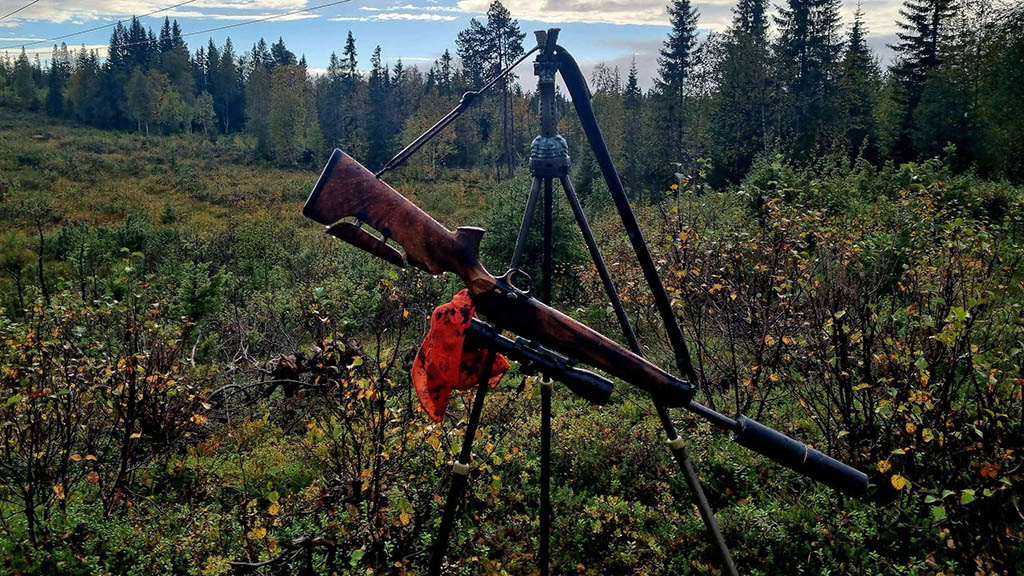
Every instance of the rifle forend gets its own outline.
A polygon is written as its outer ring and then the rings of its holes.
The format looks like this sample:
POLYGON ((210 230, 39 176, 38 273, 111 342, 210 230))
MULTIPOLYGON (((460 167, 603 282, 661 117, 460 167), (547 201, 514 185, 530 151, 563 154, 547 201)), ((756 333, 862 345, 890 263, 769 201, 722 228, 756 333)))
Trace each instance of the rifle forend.
POLYGON ((460 227, 455 233, 451 232, 356 161, 339 150, 335 150, 302 210, 304 215, 328 227, 328 233, 395 264, 403 264, 402 255, 385 242, 390 238, 404 249, 406 260, 415 267, 432 274, 452 272, 464 281, 478 310, 500 326, 567 356, 596 367, 646 390, 667 406, 685 406, 695 391, 689 383, 672 375, 597 332, 518 290, 502 279, 494 278, 479 262, 479 244, 484 231, 480 228, 460 227), (380 233, 383 238, 377 238, 360 227, 367 223, 380 233), (358 224, 343 219, 354 218, 358 224))

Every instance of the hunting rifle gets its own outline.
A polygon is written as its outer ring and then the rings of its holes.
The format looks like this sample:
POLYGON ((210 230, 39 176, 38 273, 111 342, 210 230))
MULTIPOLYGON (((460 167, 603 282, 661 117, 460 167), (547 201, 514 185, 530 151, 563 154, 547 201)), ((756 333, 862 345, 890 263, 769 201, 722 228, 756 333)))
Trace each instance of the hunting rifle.
POLYGON ((693 401, 695 389, 690 382, 674 376, 608 338, 543 303, 513 285, 515 269, 499 277, 492 276, 479 262, 479 247, 484 230, 476 227, 459 227, 454 234, 340 149, 335 149, 302 210, 305 216, 327 227, 328 233, 400 267, 407 263, 434 276, 451 271, 463 280, 477 309, 495 324, 571 358, 586 363, 649 392, 663 405, 684 408, 726 429, 736 442, 796 471, 850 495, 859 496, 867 488, 867 475, 775 430, 741 415, 735 420, 693 401), (387 243, 390 239, 403 248, 404 255, 387 243), (363 228, 367 224, 382 235, 376 236, 363 228))

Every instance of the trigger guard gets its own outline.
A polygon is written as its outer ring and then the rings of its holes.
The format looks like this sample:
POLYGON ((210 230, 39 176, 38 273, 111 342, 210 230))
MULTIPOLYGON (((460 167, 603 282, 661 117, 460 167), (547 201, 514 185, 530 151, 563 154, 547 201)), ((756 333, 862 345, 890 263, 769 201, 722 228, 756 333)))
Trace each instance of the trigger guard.
POLYGON ((507 285, 516 291, 528 297, 532 288, 532 277, 520 268, 511 268, 501 277, 507 285), (517 285, 514 281, 517 276, 525 277, 527 285, 525 289, 517 285))

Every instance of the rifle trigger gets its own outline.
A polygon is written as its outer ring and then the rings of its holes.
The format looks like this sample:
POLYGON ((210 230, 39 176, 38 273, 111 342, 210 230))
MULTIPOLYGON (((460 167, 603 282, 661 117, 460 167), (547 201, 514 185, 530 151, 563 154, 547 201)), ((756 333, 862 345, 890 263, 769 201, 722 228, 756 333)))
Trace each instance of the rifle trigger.
POLYGON ((386 244, 386 242, 361 228, 361 220, 359 225, 344 221, 335 224, 327 229, 328 233, 350 244, 366 251, 401 268, 406 266, 404 256, 396 249, 386 244))

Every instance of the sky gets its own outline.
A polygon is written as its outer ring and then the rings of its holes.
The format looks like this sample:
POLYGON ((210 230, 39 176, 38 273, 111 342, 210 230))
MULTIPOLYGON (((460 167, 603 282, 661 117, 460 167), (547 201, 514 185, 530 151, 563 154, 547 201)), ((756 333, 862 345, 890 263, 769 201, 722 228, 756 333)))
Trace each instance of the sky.
MULTIPOLYGON (((282 36, 291 51, 304 56, 314 74, 326 67, 331 51, 341 53, 349 29, 355 36, 360 67, 366 67, 374 47, 380 44, 386 61, 418 66, 424 71, 447 48, 454 54, 456 33, 467 27, 471 18, 482 18, 491 0, 348 0, 340 4, 252 24, 244 22, 326 4, 332 0, 39 0, 0 21, 0 55, 16 56, 24 43, 30 56, 37 52, 45 62, 55 43, 38 41, 114 24, 117 20, 154 12, 142 21, 157 32, 165 16, 178 20, 192 51, 211 38, 220 46, 229 36, 238 51, 248 50, 261 36, 272 41, 282 36), (193 33, 233 24, 237 27, 205 33, 193 33)), ((559 42, 577 58, 586 74, 600 62, 619 67, 623 76, 635 58, 642 86, 650 88, 657 71, 657 54, 669 31, 665 0, 505 0, 505 4, 527 35, 524 46, 533 46, 533 30, 561 27, 559 42)), ((869 42, 884 63, 892 56, 886 45, 894 40, 900 0, 843 0, 842 13, 847 29, 860 2, 869 32, 869 42)), ((735 0, 706 0, 692 3, 700 14, 698 25, 702 33, 723 31, 728 27, 735 0)), ((112 28, 108 27, 63 39, 72 49, 84 45, 104 53, 112 28)), ((0 17, 27 5, 32 0, 0 0, 0 17)), ((525 61, 516 72, 527 89, 534 85, 530 63, 525 61)))

